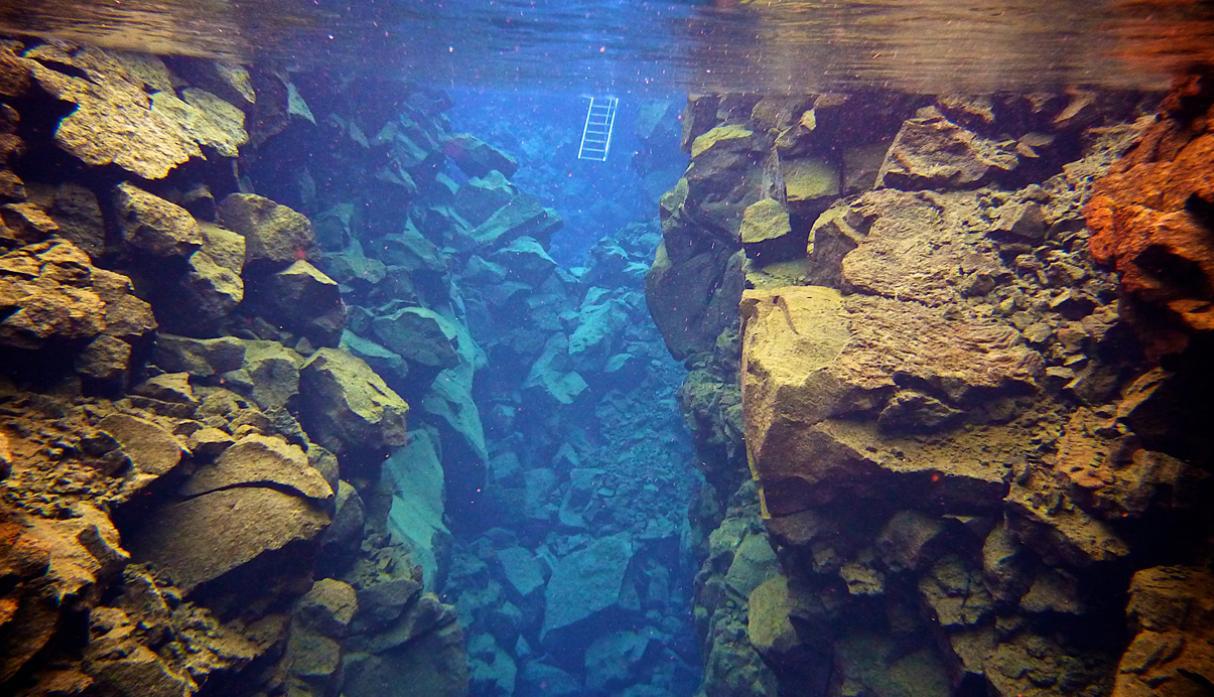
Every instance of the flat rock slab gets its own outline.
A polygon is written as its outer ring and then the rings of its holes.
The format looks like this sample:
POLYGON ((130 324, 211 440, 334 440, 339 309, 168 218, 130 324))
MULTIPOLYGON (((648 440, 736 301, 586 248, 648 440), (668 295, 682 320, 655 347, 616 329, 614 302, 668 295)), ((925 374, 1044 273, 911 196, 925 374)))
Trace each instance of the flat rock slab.
POLYGON ((168 574, 176 584, 188 591, 293 543, 312 540, 329 525, 329 517, 318 508, 302 498, 264 487, 238 487, 216 491, 183 501, 169 504, 155 511, 144 525, 132 535, 129 544, 136 559, 149 562, 168 574))
POLYGON ((309 464, 307 456, 298 446, 287 443, 281 439, 257 435, 249 435, 227 448, 212 465, 201 467, 179 490, 182 495, 191 496, 238 486, 265 486, 285 489, 311 499, 323 501, 333 497, 333 491, 322 475, 309 464))

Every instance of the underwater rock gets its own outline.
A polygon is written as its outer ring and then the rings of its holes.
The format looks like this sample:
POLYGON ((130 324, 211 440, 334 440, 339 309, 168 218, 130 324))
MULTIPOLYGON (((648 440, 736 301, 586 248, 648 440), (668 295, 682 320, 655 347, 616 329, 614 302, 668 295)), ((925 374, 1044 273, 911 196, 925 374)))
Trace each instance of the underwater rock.
POLYGON ((1014 144, 994 141, 958 126, 932 107, 927 107, 917 116, 905 122, 891 146, 878 176, 877 186, 907 190, 975 188, 999 179, 1014 171, 1021 163, 1014 144))
POLYGON ((1130 598, 1127 613, 1134 636, 1121 659, 1112 693, 1113 697, 1135 697, 1148 695, 1175 696, 1197 693, 1214 678, 1214 660, 1206 648, 1209 644, 1214 608, 1214 577, 1205 569, 1176 566, 1161 566, 1144 569, 1135 573, 1130 583, 1130 598))
POLYGON ((556 230, 560 228, 562 221, 553 209, 543 207, 540 203, 529 197, 524 196, 513 199, 495 212, 482 223, 467 233, 470 241, 482 248, 497 248, 508 244, 521 237, 530 237, 545 243, 556 230))
POLYGON ((699 254, 681 262, 672 261, 665 244, 659 246, 651 268, 646 277, 646 300, 651 313, 672 355, 678 359, 686 358, 689 354, 710 351, 718 336, 737 321, 736 308, 741 296, 744 279, 741 269, 743 258, 742 252, 715 251, 699 254))
POLYGON ((151 561, 187 592, 274 553, 283 551, 294 544, 313 540, 329 523, 329 517, 305 499, 265 487, 239 487, 217 490, 183 501, 167 503, 152 512, 145 523, 136 529, 128 541, 134 559, 151 561))
POLYGON ((472 226, 479 226, 493 214, 516 197, 518 193, 503 173, 495 169, 482 177, 473 177, 457 192, 454 202, 454 210, 472 226))
MULTIPOLYGON (((898 456, 872 458, 865 426, 835 419, 849 412, 877 408, 890 397, 894 386, 887 376, 897 372, 916 377, 942 399, 961 403, 976 391, 1006 390, 1033 385, 1040 367, 1040 356, 1016 343, 1015 330, 983 323, 951 320, 918 304, 855 296, 845 298, 832 289, 817 287, 786 288, 778 291, 748 291, 742 304, 745 321, 743 396, 752 451, 767 507, 778 516, 814 502, 822 503, 850 490, 869 475, 891 484, 898 479, 914 487, 930 486, 932 498, 963 507, 995 506, 1004 493, 1003 473, 978 464, 937 462, 933 450, 900 443, 898 456)), ((980 444, 957 439, 955 448, 978 448, 980 444)), ((990 431, 986 438, 1013 439, 990 431)))
POLYGON ((179 99, 174 92, 172 78, 160 59, 149 55, 113 52, 57 42, 39 45, 25 52, 25 62, 39 87, 57 100, 76 105, 74 110, 55 128, 55 141, 60 148, 91 166, 114 165, 147 180, 161 179, 178 166, 196 158, 205 157, 203 148, 231 158, 249 138, 243 127, 243 111, 202 90, 186 90, 179 99))
POLYGON ((156 327, 147 303, 134 296, 130 281, 125 276, 93 267, 86 254, 66 240, 51 240, 46 242, 19 248, 0 255, 0 308, 5 316, 0 322, 0 344, 18 348, 35 349, 52 342, 89 340, 101 333, 127 340, 136 340, 156 327))
POLYGON ((199 339, 162 333, 157 336, 153 359, 160 367, 169 372, 183 372, 200 377, 212 377, 240 369, 245 361, 246 343, 234 337, 227 336, 208 339, 199 339))
POLYGON ((294 612, 294 619, 306 629, 311 630, 328 637, 339 638, 344 636, 357 610, 357 596, 355 591, 349 584, 337 579, 326 578, 315 581, 310 589, 299 601, 294 612))
POLYGON ((314 234, 311 223, 305 216, 288 207, 256 194, 235 193, 223 198, 218 207, 220 224, 242 235, 246 242, 246 263, 271 262, 285 264, 305 260, 314 242, 314 234))
POLYGON ((444 144, 444 153, 462 170, 471 177, 487 177, 495 169, 508 179, 513 176, 518 167, 517 161, 510 155, 470 134, 463 133, 449 137, 444 144))
POLYGON ((278 326, 300 334, 321 346, 338 346, 346 319, 346 309, 337 283, 307 261, 301 259, 293 262, 287 267, 266 275, 251 274, 248 280, 248 307, 278 326))
POLYGON ((177 491, 184 496, 196 496, 210 492, 240 486, 261 486, 290 491, 294 494, 324 503, 333 497, 333 492, 323 477, 310 465, 306 456, 300 448, 281 439, 251 434, 237 441, 223 452, 213 464, 200 467, 177 491))
POLYGON ((73 243, 95 259, 105 251, 105 227, 102 212, 97 198, 90 189, 71 183, 65 183, 53 188, 48 187, 31 190, 31 199, 40 205, 53 220, 57 227, 57 234, 73 243))
POLYGON ((390 447, 405 445, 405 420, 409 407, 365 362, 339 349, 322 348, 310 357, 301 367, 300 382, 301 403, 300 420, 310 435, 327 448, 335 452, 362 451, 380 452, 390 447))
POLYGON ((1187 335, 1214 330, 1214 315, 1211 311, 1211 289, 1214 285, 1214 246, 1211 242, 1214 193, 1209 181, 1209 165, 1214 156, 1214 131, 1210 125, 1214 104, 1214 89, 1209 77, 1193 78, 1181 86, 1162 104, 1160 118, 1142 135, 1141 140, 1098 181, 1084 213, 1093 233, 1090 242, 1091 252, 1098 262, 1113 266, 1119 274, 1122 289, 1134 303, 1145 307, 1134 316, 1148 342, 1157 352, 1177 352, 1187 344, 1187 335))
POLYGON ((594 637, 624 622, 638 610, 635 590, 629 587, 626 578, 636 550, 626 532, 596 539, 583 549, 570 553, 557 561, 545 591, 545 613, 540 636, 543 643, 551 652, 567 657, 579 657, 594 637))
POLYGON ((407 685, 410 691, 434 697, 464 697, 467 693, 469 681, 468 659, 465 653, 463 633, 458 623, 449 622, 402 646, 377 654, 355 654, 347 656, 343 663, 344 680, 341 693, 349 697, 380 697, 397 692, 400 687, 407 685))
POLYGON ((318 573, 336 575, 347 571, 356 561, 366 529, 366 507, 357 490, 350 484, 342 479, 336 483, 331 525, 321 535, 318 550, 318 561, 316 567, 318 573))
POLYGON ((201 228, 187 210, 125 182, 116 187, 114 191, 113 204, 120 219, 123 242, 134 250, 165 259, 188 256, 203 245, 204 241, 201 228))
POLYGON ((625 630, 604 635, 595 640, 587 649, 585 659, 586 684, 588 688, 599 690, 613 690, 625 687, 642 671, 641 663, 646 658, 650 644, 650 638, 637 632, 625 630))
POLYGON ((444 553, 443 547, 449 534, 444 521, 444 477, 443 464, 438 455, 436 439, 428 429, 415 430, 409 434, 409 444, 396 452, 383 463, 383 478, 392 485, 392 499, 388 515, 387 526, 393 537, 410 547, 412 557, 421 567, 425 587, 432 590, 437 588, 440 575, 439 559, 444 553))
POLYGON ((372 320, 372 327, 376 336, 384 346, 393 351, 412 365, 433 370, 440 370, 454 367, 460 363, 460 356, 457 346, 457 331, 450 320, 436 312, 422 307, 407 307, 390 314, 381 315, 372 320))

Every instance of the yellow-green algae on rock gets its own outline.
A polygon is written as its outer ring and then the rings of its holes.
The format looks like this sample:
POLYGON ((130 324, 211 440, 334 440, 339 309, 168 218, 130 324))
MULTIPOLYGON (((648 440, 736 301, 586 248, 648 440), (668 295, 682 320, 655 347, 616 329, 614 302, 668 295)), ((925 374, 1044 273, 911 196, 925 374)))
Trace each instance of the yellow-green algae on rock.
POLYGON ((691 148, 691 155, 693 159, 720 143, 731 140, 749 138, 754 136, 754 132, 741 126, 731 124, 716 127, 697 137, 693 142, 691 148))
POLYGON ((778 239, 787 235, 792 231, 788 213, 780 202, 770 198, 765 198, 753 203, 744 210, 740 228, 741 241, 745 244, 753 244, 778 239))

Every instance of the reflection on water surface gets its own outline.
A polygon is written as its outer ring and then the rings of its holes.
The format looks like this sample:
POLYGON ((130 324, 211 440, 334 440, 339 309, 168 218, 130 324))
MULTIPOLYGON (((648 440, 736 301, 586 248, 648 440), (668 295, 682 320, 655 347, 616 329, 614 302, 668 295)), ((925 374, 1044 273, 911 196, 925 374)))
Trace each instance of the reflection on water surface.
POLYGON ((560 84, 628 91, 657 85, 698 91, 733 90, 783 92, 864 87, 925 91, 978 91, 1083 85, 1150 88, 1166 86, 1169 74, 1197 62, 1214 62, 1214 4, 1197 0, 835 0, 716 0, 709 2, 590 0, 372 0, 346 3, 335 0, 111 0, 104 2, 62 0, 0 0, 0 30, 56 36, 121 48, 234 58, 273 57, 297 64, 340 63, 394 71, 444 84, 560 84))

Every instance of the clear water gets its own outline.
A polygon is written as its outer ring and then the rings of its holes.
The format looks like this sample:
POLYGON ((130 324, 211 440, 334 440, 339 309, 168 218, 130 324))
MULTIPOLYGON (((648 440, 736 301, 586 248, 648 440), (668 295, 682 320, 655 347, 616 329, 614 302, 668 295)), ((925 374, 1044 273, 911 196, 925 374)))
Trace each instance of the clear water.
MULTIPOLYGON (((828 90, 894 90, 924 93, 1052 89, 1079 85, 1110 89, 1160 90, 1182 66, 1214 60, 1214 8, 1208 3, 1142 3, 1123 0, 838 1, 627 2, 619 0, 369 0, 233 0, 68 2, 0 0, 0 31, 71 39, 113 48, 244 61, 278 61, 292 68, 389 74, 446 92, 452 103, 446 114, 452 132, 470 132, 514 155, 520 164, 511 184, 556 210, 566 223, 548 251, 567 273, 580 273, 599 241, 657 247, 657 197, 676 182, 688 160, 678 147, 677 114, 689 92, 805 93, 828 90), (576 150, 588 93, 622 97, 612 155, 605 164, 578 161, 576 150), (656 110, 665 112, 664 140, 640 138, 637 127, 656 110), (1186 41, 1171 40, 1181 23, 1186 41)), ((554 462, 530 441, 529 427, 494 415, 511 398, 500 387, 492 355, 475 388, 491 462, 517 457, 522 470, 550 469, 563 479, 591 469, 602 470, 580 508, 584 512, 623 491, 638 498, 622 504, 604 531, 587 524, 491 531, 504 503, 488 497, 461 513, 445 599, 455 603, 469 631, 472 652, 502 618, 479 603, 486 557, 505 544, 563 554, 620 530, 638 537, 664 525, 674 543, 646 561, 665 566, 669 597, 648 607, 652 615, 628 629, 651 633, 668 665, 649 670, 640 695, 691 695, 700 670, 689 598, 695 567, 686 514, 698 483, 691 444, 680 420, 676 392, 686 370, 667 355, 655 327, 637 324, 620 330, 620 344, 648 361, 641 377, 616 378, 596 387, 605 397, 564 426, 581 446, 582 463, 554 462), (628 510, 664 512, 663 516, 627 519, 628 510)), ((635 271, 608 288, 644 318, 643 277, 635 271)), ((446 307, 453 314, 465 313, 477 342, 491 344, 473 309, 446 307)), ((559 327, 578 306, 572 297, 543 320, 559 327)), ((275 186, 274 172, 252 177, 263 193, 275 186)), ((483 677, 475 694, 496 697, 493 679, 483 677)), ((545 694, 542 681, 532 693, 519 688, 518 695, 545 694)), ((302 209, 287 193, 272 196, 302 209)), ((464 185, 469 179, 451 169, 449 175, 464 185)))

